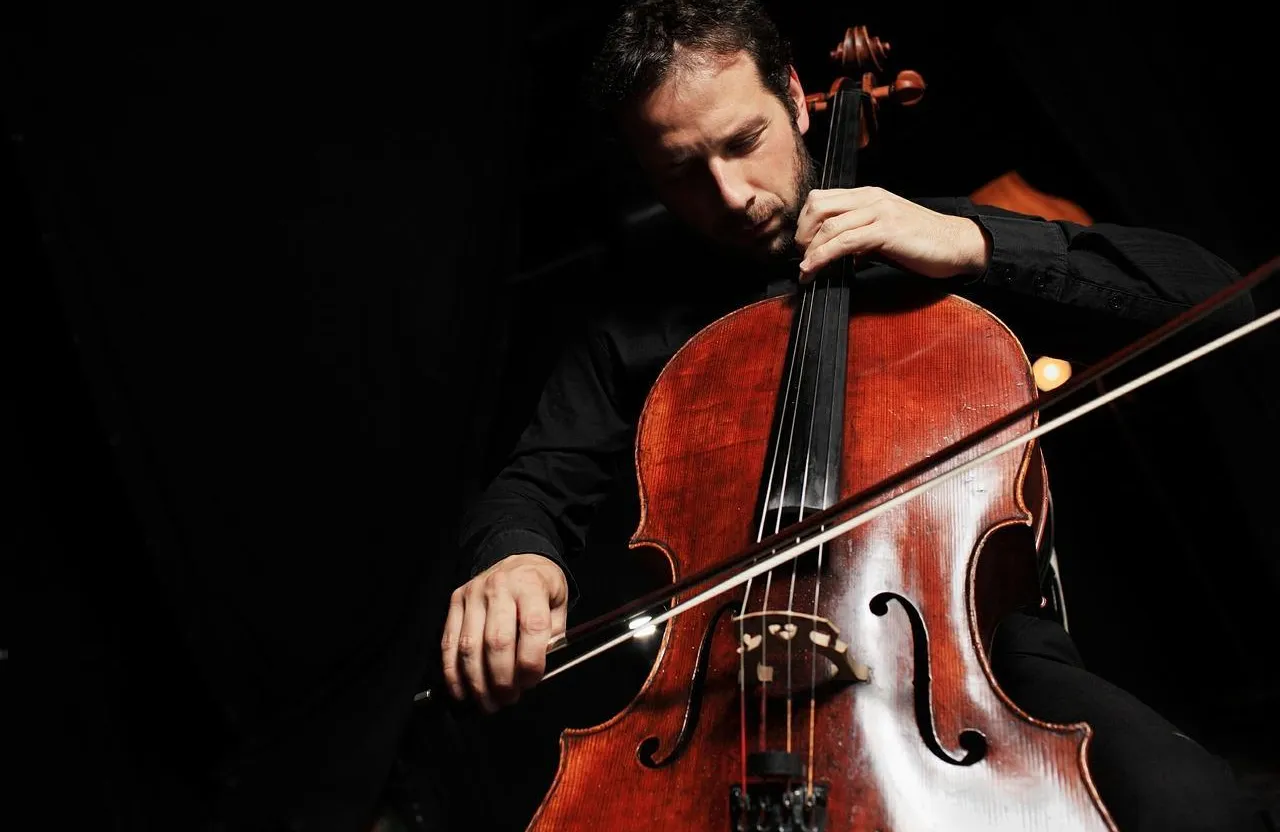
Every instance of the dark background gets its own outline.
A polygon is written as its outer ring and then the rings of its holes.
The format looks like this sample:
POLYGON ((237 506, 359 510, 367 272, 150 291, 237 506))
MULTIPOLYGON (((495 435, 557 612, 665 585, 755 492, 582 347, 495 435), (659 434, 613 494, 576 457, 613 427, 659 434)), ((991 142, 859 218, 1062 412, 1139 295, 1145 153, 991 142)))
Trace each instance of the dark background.
MULTIPOLYGON (((634 694, 646 657, 636 652, 536 691, 518 708, 487 721, 408 703, 434 669, 442 600, 452 585, 452 526, 460 506, 499 465, 584 302, 609 289, 610 246, 645 235, 649 197, 595 134, 575 98, 578 75, 609 4, 514 3, 271 8, 20 5, 4 26, 2 202, 5 354, 4 453, 10 512, 4 526, 3 688, 18 782, 6 809, 24 801, 63 828, 366 829, 380 800, 454 817, 445 828, 521 827, 554 772, 557 730, 607 718, 634 694)), ((1246 273, 1276 254, 1274 60, 1263 25, 1226 14, 1120 20, 1080 7, 984 18, 974 7, 939 17, 912 9, 825 10, 775 3, 794 38, 801 78, 816 91, 833 77, 826 56, 848 26, 863 23, 894 44, 893 67, 918 69, 931 87, 918 108, 884 114, 882 140, 863 156, 861 178, 908 195, 966 194, 1009 169, 1104 220, 1185 233, 1246 273)), ((1273 711, 1280 702, 1273 611, 1280 592, 1280 523, 1276 522, 1277 338, 1274 327, 1065 430, 1049 445, 1070 624, 1088 663, 1176 719, 1263 789, 1276 764, 1273 711)), ((612 553, 583 566, 584 616, 627 598, 641 567, 616 545, 628 532, 625 508, 598 535, 612 553)), ((1261 310, 1276 307, 1276 281, 1256 293, 1261 310)))

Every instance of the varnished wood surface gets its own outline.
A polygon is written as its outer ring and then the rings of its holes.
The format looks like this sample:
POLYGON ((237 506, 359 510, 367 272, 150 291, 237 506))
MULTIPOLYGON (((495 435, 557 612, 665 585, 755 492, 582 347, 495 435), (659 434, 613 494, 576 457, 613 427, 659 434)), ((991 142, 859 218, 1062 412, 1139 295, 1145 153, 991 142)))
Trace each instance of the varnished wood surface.
POLYGON ((971 199, 977 204, 991 205, 1053 221, 1064 220, 1086 225, 1093 224, 1093 218, 1077 204, 1067 199, 1046 193, 1032 186, 1017 171, 1009 171, 985 184, 971 194, 971 199))
MULTIPOLYGON (((979 622, 993 620, 1026 589, 1004 579, 1006 565, 1032 554, 1007 542, 987 563, 983 544, 998 528, 1019 529, 1030 539, 1043 473, 1031 452, 1010 452, 826 545, 819 577, 814 554, 801 558, 794 587, 790 565, 774 573, 767 609, 785 609, 793 592, 795 610, 818 613, 834 622, 858 660, 871 667, 870 682, 834 685, 815 698, 812 756, 815 781, 830 786, 829 830, 1083 830, 1112 828, 1089 782, 1085 761, 1087 726, 1045 726, 1020 713, 996 688, 985 659, 979 622), (929 704, 939 752, 961 758, 960 733, 978 730, 988 741, 987 758, 969 766, 952 765, 928 747, 916 716, 916 682, 931 684, 929 704), (917 610, 927 633, 928 668, 918 675, 912 622, 902 602, 873 603, 891 592, 917 610)), ((530 830, 729 830, 729 788, 743 779, 742 728, 744 711, 749 748, 787 749, 810 758, 810 665, 796 648, 790 664, 771 646, 774 682, 766 699, 754 684, 740 696, 737 628, 731 621, 743 598, 739 589, 670 621, 653 673, 627 710, 599 727, 565 732, 558 775, 530 830), (710 662, 697 709, 687 707, 702 640, 714 617, 710 662), (674 752, 686 718, 697 719, 686 745, 667 766, 645 767, 642 749, 660 761, 674 752), (792 697, 786 696, 787 667, 792 671, 792 697)), ((674 573, 687 574, 745 548, 757 538, 757 503, 792 312, 790 299, 771 299, 734 313, 707 328, 668 363, 645 407, 636 443, 644 515, 632 543, 657 546, 669 553, 674 573)), ((1002 323, 966 301, 948 297, 913 309, 863 309, 851 320, 842 491, 851 494, 1028 401, 1035 391, 1026 356, 1002 323)), ((749 610, 763 608, 764 576, 753 581, 749 610)))

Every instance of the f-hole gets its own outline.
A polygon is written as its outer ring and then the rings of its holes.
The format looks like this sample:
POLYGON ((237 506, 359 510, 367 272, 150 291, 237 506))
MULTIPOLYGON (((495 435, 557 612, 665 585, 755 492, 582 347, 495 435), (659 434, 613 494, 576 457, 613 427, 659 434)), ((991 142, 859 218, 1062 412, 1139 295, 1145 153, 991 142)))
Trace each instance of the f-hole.
POLYGON ((697 726, 712 641, 721 616, 727 611, 737 607, 737 602, 730 602, 721 606, 712 617, 706 629, 700 646, 681 729, 669 754, 661 760, 655 760, 653 756, 661 745, 661 738, 654 736, 647 737, 638 745, 636 755, 641 764, 648 768, 655 769, 669 765, 681 756, 687 748, 697 726))
POLYGON ((869 606, 874 615, 883 616, 888 613, 888 601, 895 600, 902 606, 911 624, 913 637, 914 691, 914 702, 918 729, 925 744, 941 761, 958 766, 970 766, 986 757, 988 746, 983 733, 973 729, 965 729, 959 734, 958 743, 965 753, 962 757, 955 756, 942 746, 935 729, 931 696, 931 679, 930 656, 927 631, 921 615, 911 602, 897 593, 883 592, 872 598, 869 606))

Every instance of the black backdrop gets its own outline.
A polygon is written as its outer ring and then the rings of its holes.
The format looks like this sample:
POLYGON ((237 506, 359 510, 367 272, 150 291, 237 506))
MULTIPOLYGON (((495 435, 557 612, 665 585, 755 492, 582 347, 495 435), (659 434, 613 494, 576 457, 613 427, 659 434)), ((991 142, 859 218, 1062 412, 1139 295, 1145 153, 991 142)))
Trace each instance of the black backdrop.
MULTIPOLYGON (((648 198, 585 127, 572 87, 602 9, 506 6, 141 10, 26 5, 6 32, 4 256, 11 390, 4 409, 14 522, 6 525, 5 688, 31 694, 20 713, 28 797, 60 817, 119 829, 204 827, 214 817, 234 828, 361 828, 389 778, 424 806, 443 801, 520 826, 554 766, 554 733, 563 724, 588 724, 622 706, 637 672, 614 674, 613 696, 600 695, 606 671, 540 694, 495 721, 411 716, 408 698, 431 665, 457 507, 500 462, 582 300, 608 286, 601 251, 648 198)), ((1240 20, 1164 19, 1122 23, 1081 10, 997 19, 872 10, 862 17, 777 3, 796 38, 802 77, 831 77, 822 58, 848 24, 865 23, 894 42, 896 64, 921 70, 931 85, 925 105, 885 119, 887 141, 866 156, 864 178, 909 194, 965 193, 1015 165, 1046 190, 1076 199, 1099 220, 1140 223, 1190 235, 1245 271, 1278 253, 1267 91, 1276 75, 1259 26, 1240 20)), ((1267 747, 1251 718, 1277 703, 1271 610, 1280 588, 1280 538, 1267 471, 1276 465, 1275 333, 1268 333, 1069 432, 1072 453, 1049 459, 1067 501, 1060 531, 1073 631, 1092 666, 1164 708, 1225 750, 1267 747)), ((626 595, 618 577, 633 565, 584 566, 594 594, 583 614, 626 595)), ((1258 296, 1273 309, 1276 285, 1258 296)))

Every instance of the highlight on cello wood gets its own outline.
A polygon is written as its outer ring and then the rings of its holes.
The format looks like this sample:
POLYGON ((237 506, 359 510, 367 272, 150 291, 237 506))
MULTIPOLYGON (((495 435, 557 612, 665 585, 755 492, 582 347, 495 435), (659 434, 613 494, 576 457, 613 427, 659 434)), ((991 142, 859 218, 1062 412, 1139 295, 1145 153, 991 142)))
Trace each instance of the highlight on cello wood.
POLYGON ((969 196, 975 203, 995 206, 1018 212, 1041 217, 1047 220, 1064 220, 1086 225, 1093 224, 1093 218, 1077 204, 1064 198, 1049 194, 1034 187, 1016 170, 1010 170, 976 190, 969 196))

